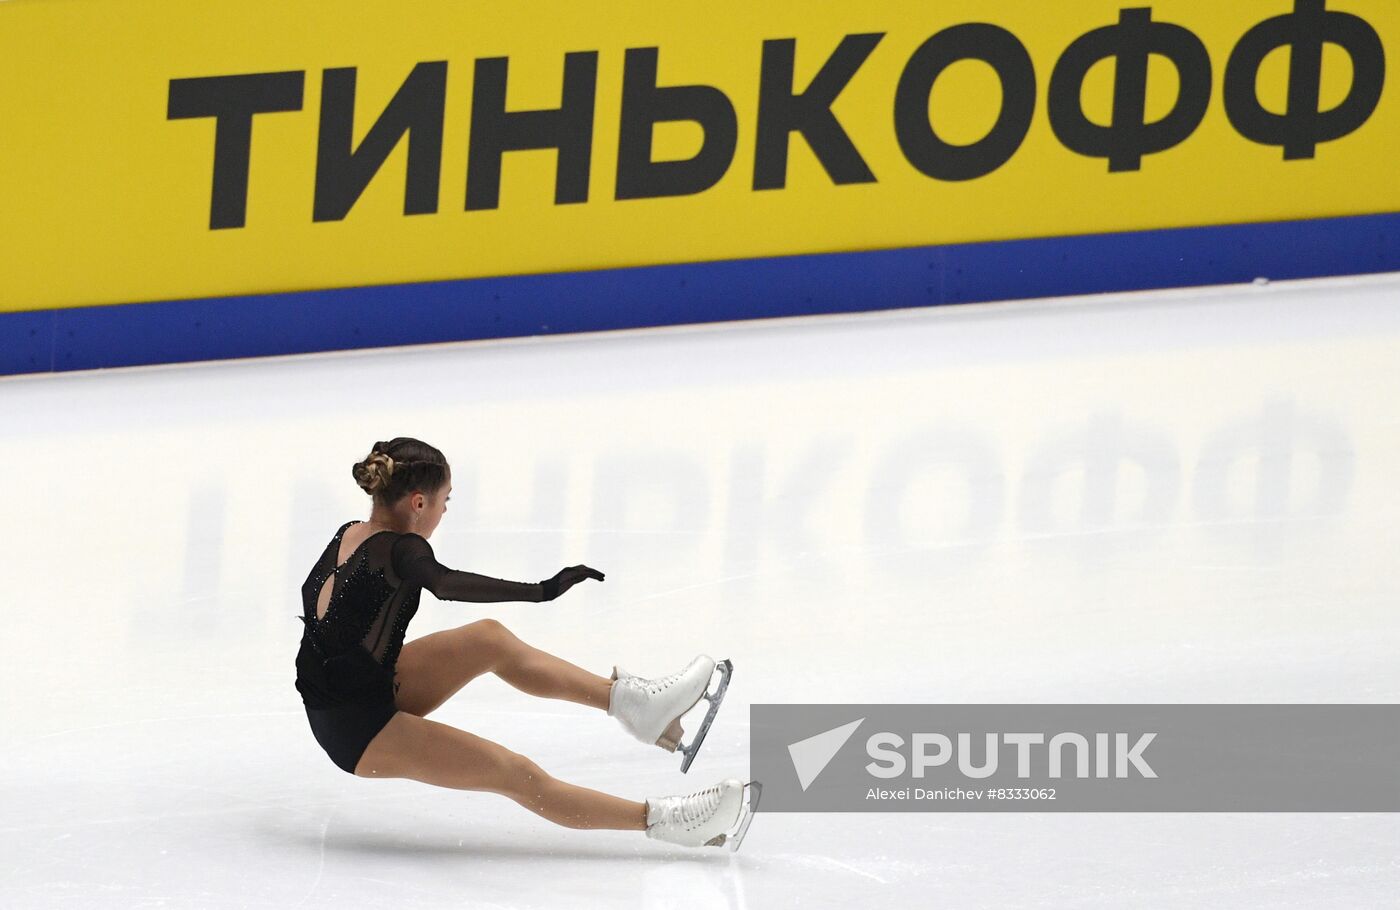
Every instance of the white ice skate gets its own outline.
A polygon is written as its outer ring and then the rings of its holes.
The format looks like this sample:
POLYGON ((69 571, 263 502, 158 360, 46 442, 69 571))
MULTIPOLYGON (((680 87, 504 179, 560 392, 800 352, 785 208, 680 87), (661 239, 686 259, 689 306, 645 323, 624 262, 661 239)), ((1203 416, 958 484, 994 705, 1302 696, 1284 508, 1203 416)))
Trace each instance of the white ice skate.
POLYGON ((705 655, 699 655, 682 670, 664 677, 649 680, 614 666, 608 714, 619 719, 625 729, 640 741, 683 753, 682 772, 686 772, 698 751, 723 699, 732 670, 732 663, 728 659, 717 663, 705 655), (710 703, 707 713, 691 742, 687 744, 680 742, 685 732, 679 720, 703 697, 710 703), (717 668, 721 677, 713 692, 708 691, 712 675, 717 668))
POLYGON ((735 778, 728 778, 716 785, 685 795, 646 799, 646 837, 690 847, 729 845, 731 851, 738 851, 761 795, 761 784, 753 781, 746 784, 735 778))

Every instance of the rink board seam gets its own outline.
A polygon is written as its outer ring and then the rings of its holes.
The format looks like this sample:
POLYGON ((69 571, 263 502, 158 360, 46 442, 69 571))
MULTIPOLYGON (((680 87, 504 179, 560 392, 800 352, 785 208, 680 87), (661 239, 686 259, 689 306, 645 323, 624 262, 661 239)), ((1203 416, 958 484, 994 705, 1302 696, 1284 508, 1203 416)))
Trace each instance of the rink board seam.
POLYGON ((792 256, 560 273, 0 313, 0 375, 75 370, 552 334, 1144 290, 1385 272, 1400 270, 1400 213, 1362 216, 792 256))

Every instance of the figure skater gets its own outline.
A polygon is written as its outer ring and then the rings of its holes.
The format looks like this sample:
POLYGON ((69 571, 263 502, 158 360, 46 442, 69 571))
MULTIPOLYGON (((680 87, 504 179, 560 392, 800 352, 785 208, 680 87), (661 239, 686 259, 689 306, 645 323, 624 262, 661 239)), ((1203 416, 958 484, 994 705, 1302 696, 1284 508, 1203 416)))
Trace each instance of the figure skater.
POLYGON ((602 708, 636 738, 671 751, 682 748, 687 768, 705 728, 689 746, 681 743, 680 717, 705 697, 711 702, 706 727, 718 708, 730 667, 722 661, 719 690, 707 691, 717 663, 702 654, 677 673, 649 680, 614 667, 611 677, 603 678, 520 640, 496 619, 483 619, 403 643, 423 588, 439 599, 480 603, 551 601, 584 579, 604 580, 603 573, 584 565, 571 566, 538 583, 514 582, 446 568, 437 561, 428 540, 445 514, 451 491, 451 470, 441 451, 411 437, 375 443, 369 456, 352 467, 355 480, 374 499, 369 520, 344 523, 322 552, 302 587, 304 631, 296 661, 296 682, 315 738, 339 768, 364 778, 408 778, 443 787, 499 793, 553 822, 570 828, 643 830, 648 837, 682 845, 739 847, 760 787, 731 778, 691 794, 634 801, 557 780, 526 757, 480 736, 425 718, 476 676, 489 671, 528 694, 602 708))

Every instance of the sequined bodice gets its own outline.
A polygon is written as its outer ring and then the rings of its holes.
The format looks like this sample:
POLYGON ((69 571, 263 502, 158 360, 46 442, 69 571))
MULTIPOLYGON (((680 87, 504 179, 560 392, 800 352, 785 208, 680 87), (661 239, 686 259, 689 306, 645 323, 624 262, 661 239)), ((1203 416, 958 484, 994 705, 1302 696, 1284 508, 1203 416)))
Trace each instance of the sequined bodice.
POLYGON ((438 562, 426 538, 413 532, 380 531, 367 537, 341 566, 336 565, 341 539, 353 521, 343 524, 321 554, 302 586, 304 630, 297 658, 297 687, 307 707, 330 707, 383 693, 391 684, 408 625, 418 609, 422 589, 427 589, 439 599, 486 603, 508 601, 540 602, 544 596, 542 583, 517 582, 448 568, 438 562), (325 615, 317 619, 317 602, 328 585, 330 589, 325 615))
POLYGON ((335 563, 344 532, 354 521, 342 525, 310 572, 302 587, 304 633, 298 661, 298 688, 307 704, 325 705, 338 704, 372 692, 391 680, 407 628, 419 605, 421 588, 404 580, 394 565, 394 543, 401 535, 391 531, 378 532, 365 540, 342 566, 335 563), (318 620, 316 613, 318 598, 326 585, 331 589, 325 615, 318 620))

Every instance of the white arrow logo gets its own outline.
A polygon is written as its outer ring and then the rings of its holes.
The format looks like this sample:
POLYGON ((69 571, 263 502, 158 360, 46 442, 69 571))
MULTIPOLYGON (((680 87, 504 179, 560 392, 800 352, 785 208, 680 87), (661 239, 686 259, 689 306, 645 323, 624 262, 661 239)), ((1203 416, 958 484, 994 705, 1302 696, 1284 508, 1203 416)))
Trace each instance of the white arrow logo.
POLYGON ((789 745, 788 750, 801 786, 804 792, 852 735, 865 718, 861 718, 836 728, 812 736, 789 745))

